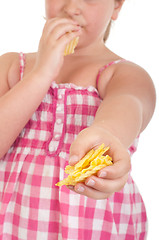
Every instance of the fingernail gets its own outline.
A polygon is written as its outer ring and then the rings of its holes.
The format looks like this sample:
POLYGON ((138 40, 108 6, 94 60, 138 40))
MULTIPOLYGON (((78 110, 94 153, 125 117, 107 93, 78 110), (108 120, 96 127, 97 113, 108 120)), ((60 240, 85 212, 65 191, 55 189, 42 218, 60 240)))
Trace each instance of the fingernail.
POLYGON ((78 162, 79 159, 78 156, 74 155, 72 156, 71 156, 69 160, 69 164, 73 164, 77 162, 78 162))
POLYGON ((106 177, 107 173, 103 171, 99 173, 98 177, 102 178, 106 177))
POLYGON ((86 184, 86 185, 91 187, 95 185, 95 181, 93 179, 89 179, 87 183, 86 184))
POLYGON ((83 186, 79 186, 77 189, 78 192, 84 192, 84 187, 83 186))
POLYGON ((66 187, 70 189, 70 190, 74 189, 74 186, 70 185, 69 185, 66 187))

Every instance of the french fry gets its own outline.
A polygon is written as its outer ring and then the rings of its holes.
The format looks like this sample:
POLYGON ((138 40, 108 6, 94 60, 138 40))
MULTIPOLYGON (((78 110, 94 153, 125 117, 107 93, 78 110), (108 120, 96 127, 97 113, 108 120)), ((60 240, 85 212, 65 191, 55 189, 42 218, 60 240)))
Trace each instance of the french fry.
POLYGON ((109 149, 109 147, 105 147, 103 143, 98 149, 94 150, 93 149, 88 152, 78 163, 73 166, 67 165, 65 169, 65 173, 69 174, 68 177, 57 183, 56 182, 56 186, 71 185, 76 185, 76 183, 83 182, 89 177, 96 174, 99 170, 105 167, 113 164, 112 158, 108 155, 104 155, 109 149))
POLYGON ((70 54, 73 54, 76 47, 78 43, 79 39, 79 37, 75 37, 77 38, 74 38, 71 42, 66 45, 64 52, 64 56, 66 56, 70 54))

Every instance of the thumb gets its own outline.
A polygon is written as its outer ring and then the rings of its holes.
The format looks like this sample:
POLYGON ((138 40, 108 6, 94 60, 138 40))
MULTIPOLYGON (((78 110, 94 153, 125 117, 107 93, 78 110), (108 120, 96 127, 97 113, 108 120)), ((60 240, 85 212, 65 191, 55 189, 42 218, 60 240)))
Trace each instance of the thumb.
POLYGON ((82 130, 78 135, 74 141, 71 145, 70 150, 70 155, 69 164, 72 165, 76 164, 79 160, 81 160, 84 155, 93 148, 94 148, 100 144, 99 141, 97 144, 97 137, 95 138, 94 139, 90 131, 89 131, 87 127, 86 129, 82 130))

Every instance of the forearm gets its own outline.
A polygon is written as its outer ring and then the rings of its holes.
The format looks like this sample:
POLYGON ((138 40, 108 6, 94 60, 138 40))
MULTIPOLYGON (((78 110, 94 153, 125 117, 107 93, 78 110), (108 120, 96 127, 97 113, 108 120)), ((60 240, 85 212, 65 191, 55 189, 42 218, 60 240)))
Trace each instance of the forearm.
POLYGON ((109 131, 121 141, 124 146, 128 148, 132 143, 134 139, 138 136, 141 131, 143 127, 143 116, 142 105, 140 101, 135 97, 131 95, 129 95, 123 94, 125 95, 121 95, 114 97, 106 97, 101 104, 96 114, 96 116, 93 124, 109 131))
POLYGON ((22 80, 13 87, 13 88, 0 98, 0 158, 6 153, 17 137, 34 112, 37 108, 48 90, 50 83, 45 82, 39 75, 35 73, 29 74, 22 80))

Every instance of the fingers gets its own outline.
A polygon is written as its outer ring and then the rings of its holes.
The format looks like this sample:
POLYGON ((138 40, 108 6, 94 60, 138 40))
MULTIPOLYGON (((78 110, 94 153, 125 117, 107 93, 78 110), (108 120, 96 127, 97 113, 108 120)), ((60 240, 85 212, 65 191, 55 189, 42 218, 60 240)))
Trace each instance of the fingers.
POLYGON ((55 54, 55 55, 60 54, 59 56, 63 55, 64 50, 66 45, 67 44, 76 37, 81 35, 81 28, 77 23, 72 20, 65 18, 54 18, 48 20, 45 25, 43 31, 40 41, 39 49, 44 49, 44 48, 48 50, 48 52, 52 52, 52 50, 56 51, 55 54))
POLYGON ((89 178, 85 181, 85 183, 87 186, 92 188, 98 191, 104 192, 108 194, 110 194, 121 190, 124 186, 127 181, 128 177, 128 174, 126 174, 120 178, 112 180, 108 179, 104 179, 93 176, 89 178))
MULTIPOLYGON (((98 177, 110 179, 114 179, 122 177, 124 175, 130 171, 131 167, 131 162, 129 153, 126 150, 118 141, 117 144, 113 146, 110 146, 110 150, 107 154, 111 156, 113 160, 113 165, 107 167, 102 169, 98 172, 98 177)), ((79 161, 89 150, 93 148, 97 148, 102 143, 101 139, 96 132, 95 137, 94 139, 91 128, 88 128, 84 130, 80 132, 80 133, 76 139, 72 144, 70 150, 70 159, 69 161, 70 165, 73 165, 79 161)))
POLYGON ((113 193, 118 192, 123 188, 126 183, 128 178, 128 174, 126 174, 126 175, 119 179, 113 180, 103 179, 93 176, 89 178, 85 181, 85 185, 84 183, 79 183, 74 186, 68 186, 69 189, 75 192, 86 196, 95 199, 105 199, 111 196, 113 193))
POLYGON ((100 192, 92 188, 88 187, 85 185, 81 183, 73 187, 74 186, 68 186, 69 189, 77 193, 88 197, 96 200, 101 199, 105 199, 109 197, 110 195, 111 197, 111 194, 103 193, 105 192, 100 192))
POLYGON ((54 19, 49 19, 46 23, 43 30, 43 36, 44 34, 47 39, 51 33, 56 40, 66 33, 66 32, 75 31, 78 29, 79 29, 78 23, 77 23, 72 20, 65 18, 52 18, 54 19))
POLYGON ((101 143, 100 140, 96 134, 96 138, 95 140, 92 136, 91 127, 89 131, 88 127, 87 129, 82 130, 78 135, 74 142, 71 144, 70 151, 70 155, 69 164, 72 165, 76 164, 85 154, 93 148, 94 149, 98 147, 101 143))
POLYGON ((70 19, 66 18, 52 18, 46 21, 46 22, 43 30, 45 34, 45 31, 49 33, 57 26, 60 24, 72 24, 77 25, 77 22, 74 21, 70 19))
POLYGON ((63 46, 63 48, 62 50, 63 52, 66 45, 67 44, 76 37, 80 36, 80 29, 76 28, 75 30, 74 28, 74 32, 71 32, 64 35, 58 40, 59 45, 63 46))
POLYGON ((98 172, 97 176, 101 178, 112 179, 112 180, 115 179, 119 178, 123 176, 130 171, 131 167, 130 155, 129 157, 129 155, 125 157, 117 160, 116 163, 114 160, 114 164, 110 166, 108 166, 102 169, 98 172))
POLYGON ((102 178, 111 179, 115 179, 119 178, 123 176, 129 172, 131 168, 131 161, 130 156, 128 152, 122 144, 116 139, 116 141, 114 141, 113 145, 110 146, 110 149, 107 154, 111 156, 113 161, 113 165, 109 166, 108 166, 104 168, 99 171, 98 172, 97 176, 102 178))
POLYGON ((49 19, 46 23, 44 27, 42 35, 40 39, 36 61, 34 67, 34 71, 39 73, 41 72, 45 79, 49 81, 49 83, 53 81, 58 75, 60 71, 63 64, 64 58, 64 50, 67 44, 75 37, 80 35, 80 27, 75 24, 72 20, 68 19, 54 18, 56 19, 49 19), (67 33, 71 30, 73 32, 69 33, 67 33))
POLYGON ((81 183, 76 184, 76 185, 72 190, 76 192, 95 199, 100 199, 107 198, 115 192, 120 191, 124 186, 127 181, 129 172, 131 168, 131 163, 129 154, 125 148, 118 139, 110 134, 103 131, 99 132, 100 130, 94 127, 90 127, 85 129, 78 134, 77 138, 72 144, 70 150, 70 165, 73 165, 83 157, 90 149, 94 149, 100 145, 103 141, 106 146, 110 146, 110 150, 106 153, 111 156, 113 161, 113 165, 104 168, 97 172, 97 176, 92 176, 86 179, 85 184, 81 183))

